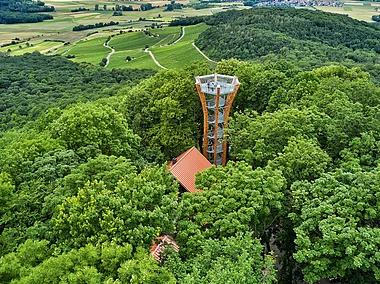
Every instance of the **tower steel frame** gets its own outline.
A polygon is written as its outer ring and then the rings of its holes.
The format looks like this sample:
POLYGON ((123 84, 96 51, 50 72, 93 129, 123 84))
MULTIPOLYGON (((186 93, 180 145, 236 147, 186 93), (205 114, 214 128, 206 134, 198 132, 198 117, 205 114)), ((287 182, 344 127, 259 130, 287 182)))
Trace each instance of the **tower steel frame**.
POLYGON ((218 74, 211 74, 213 75, 200 76, 196 76, 196 87, 201 103, 204 116, 203 127, 203 154, 212 164, 225 166, 227 158, 227 141, 225 137, 225 133, 232 104, 240 86, 240 83, 237 76, 230 76, 218 74))

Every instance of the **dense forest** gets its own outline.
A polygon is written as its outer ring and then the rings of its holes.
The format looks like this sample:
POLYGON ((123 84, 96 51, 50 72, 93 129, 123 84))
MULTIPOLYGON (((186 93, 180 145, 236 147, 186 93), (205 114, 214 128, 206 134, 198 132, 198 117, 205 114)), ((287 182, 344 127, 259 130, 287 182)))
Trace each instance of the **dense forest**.
POLYGON ((373 283, 380 281, 379 268, 380 173, 378 166, 380 159, 380 88, 371 79, 369 74, 358 69, 341 66, 329 66, 303 71, 295 65, 284 61, 260 64, 235 60, 222 60, 213 71, 207 63, 196 63, 183 69, 161 71, 154 75, 146 71, 106 70, 74 63, 60 57, 46 57, 35 53, 17 57, 2 57, 3 69, 0 75, 0 100, 6 102, 1 109, 3 125, 0 142, 0 283, 276 283, 291 283, 299 279, 312 283, 326 278, 336 283, 373 283), (201 107, 194 85, 194 76, 213 73, 238 75, 241 87, 235 100, 228 131, 230 144, 229 161, 226 167, 212 167, 197 175, 197 187, 204 192, 179 194, 179 184, 166 170, 166 162, 193 146, 201 145, 202 114, 201 107), (181 248, 178 253, 168 247, 160 262, 151 257, 149 250, 154 238, 169 234, 181 248), (275 246, 276 258, 272 251, 275 246))
POLYGON ((55 8, 52 6, 45 6, 45 3, 41 1, 25 0, 0 0, 0 24, 28 23, 41 22, 44 20, 53 19, 53 16, 46 14, 40 14, 37 12, 54 12, 55 8))
POLYGON ((131 85, 146 77, 153 75, 155 72, 151 70, 144 70, 116 69, 109 71, 103 68, 95 67, 89 64, 77 64, 58 56, 43 56, 37 52, 31 54, 27 54, 21 57, 14 57, 4 54, 0 54, 0 59, 2 67, 0 70, 0 119, 1 123, 0 128, 0 132, 4 130, 16 127, 19 128, 29 121, 33 121, 39 116, 41 112, 53 107, 57 107, 64 108, 71 103, 92 101, 104 97, 108 97, 114 95, 117 90, 127 82, 131 85))
MULTIPOLYGON (((211 17, 201 19, 212 27, 203 32, 194 43, 211 58, 215 60, 234 58, 259 62, 285 60, 293 62, 306 71, 316 67, 338 63, 351 67, 359 67, 366 71, 370 72, 375 80, 380 81, 380 26, 355 20, 346 16, 303 9, 299 10, 292 8, 283 9, 277 8, 259 8, 239 11, 229 11, 225 13, 219 13, 211 17)), ((191 18, 182 20, 191 22, 191 18)), ((200 21, 201 17, 193 20, 200 21)))

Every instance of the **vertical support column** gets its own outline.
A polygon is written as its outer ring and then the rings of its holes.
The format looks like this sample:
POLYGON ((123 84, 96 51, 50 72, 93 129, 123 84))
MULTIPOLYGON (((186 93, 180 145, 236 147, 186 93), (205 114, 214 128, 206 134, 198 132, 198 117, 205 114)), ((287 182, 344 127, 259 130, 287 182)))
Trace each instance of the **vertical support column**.
POLYGON ((206 99, 204 93, 202 92, 201 85, 199 78, 196 80, 200 82, 199 83, 197 82, 196 86, 200 99, 202 107, 204 120, 203 130, 204 134, 203 139, 203 154, 207 159, 208 155, 207 151, 208 143, 208 135, 207 137, 209 125, 208 124, 208 113, 206 103, 206 99))
MULTIPOLYGON (((224 116, 224 129, 228 128, 227 127, 230 110, 234 99, 240 86, 240 84, 236 84, 238 85, 235 85, 234 90, 233 92, 227 95, 225 111, 224 116)), ((223 132, 223 142, 222 149, 223 147, 222 162, 222 166, 224 166, 226 165, 227 157, 227 141, 225 137, 223 132)), ((236 76, 233 81, 233 83, 236 79, 236 76)))
POLYGON ((218 124, 219 118, 218 119, 219 113, 219 109, 220 91, 220 87, 218 87, 216 88, 215 107, 215 115, 214 138, 214 144, 213 142, 214 148, 214 155, 213 159, 214 161, 214 165, 217 165, 217 154, 218 138, 218 134, 219 122, 218 124))

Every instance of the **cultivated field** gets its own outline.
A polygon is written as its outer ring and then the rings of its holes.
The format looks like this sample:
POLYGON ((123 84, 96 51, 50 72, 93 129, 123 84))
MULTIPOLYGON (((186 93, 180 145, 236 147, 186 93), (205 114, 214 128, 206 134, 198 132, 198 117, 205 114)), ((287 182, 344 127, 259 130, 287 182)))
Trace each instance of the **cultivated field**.
POLYGON ((360 20, 369 22, 373 22, 371 18, 374 15, 380 14, 380 3, 363 1, 343 1, 344 3, 343 7, 338 7, 320 6, 315 8, 324 11, 334 13, 345 14, 352 18, 360 20))
POLYGON ((208 28, 205 24, 200 24, 193 26, 185 27, 185 31, 183 37, 181 37, 180 27, 166 27, 162 29, 151 29, 152 36, 147 35, 141 31, 114 36, 109 43, 116 51, 110 58, 110 62, 108 68, 149 68, 158 69, 160 68, 145 49, 148 47, 152 52, 157 61, 166 68, 181 68, 193 61, 198 60, 207 60, 192 46, 193 40, 204 30, 208 28), (133 60, 126 61, 127 55, 133 60))
MULTIPOLYGON (((71 60, 78 62, 87 62, 97 65, 110 53, 110 49, 102 45, 111 36, 109 46, 115 49, 106 68, 144 68, 161 69, 144 48, 148 47, 158 62, 165 68, 179 68, 195 60, 207 60, 191 45, 195 39, 207 26, 203 24, 185 27, 185 33, 181 40, 172 45, 181 35, 181 27, 168 27, 151 29, 152 24, 168 23, 175 18, 199 15, 208 15, 222 11, 236 3, 213 4, 213 8, 198 10, 187 8, 171 11, 165 11, 166 6, 170 1, 157 0, 153 1, 106 1, 84 0, 79 1, 57 0, 46 0, 46 5, 53 5, 57 11, 51 13, 55 19, 40 23, 0 25, 0 44, 10 43, 15 37, 25 41, 23 42, 0 48, 0 52, 7 52, 11 55, 21 55, 27 52, 38 51, 42 53, 51 55, 55 54, 72 57, 71 60), (131 6, 136 9, 147 2, 159 7, 146 11, 124 11, 122 16, 112 16, 116 5, 131 6), (73 27, 79 25, 83 25, 116 21, 120 25, 74 32, 73 27), (90 11, 78 12, 71 12, 72 9, 85 8, 90 11), (126 61, 126 57, 132 57, 131 61, 126 61), (151 34, 143 33, 149 29, 151 34), (97 4, 99 9, 94 11, 97 4)), ((343 7, 316 7, 320 10, 336 13, 346 14, 353 18, 370 22, 372 15, 380 14, 380 3, 357 1, 346 1, 343 7)), ((199 0, 177 0, 176 3, 186 4, 190 2, 195 3, 199 0)), ((239 9, 247 9, 241 3, 237 3, 239 9)))
POLYGON ((180 68, 195 60, 207 60, 191 45, 198 36, 198 34, 208 28, 203 24, 198 25, 185 27, 184 36, 181 40, 176 43, 172 45, 160 47, 155 46, 154 48, 151 48, 151 50, 158 62, 165 67, 170 69, 173 68, 180 68))

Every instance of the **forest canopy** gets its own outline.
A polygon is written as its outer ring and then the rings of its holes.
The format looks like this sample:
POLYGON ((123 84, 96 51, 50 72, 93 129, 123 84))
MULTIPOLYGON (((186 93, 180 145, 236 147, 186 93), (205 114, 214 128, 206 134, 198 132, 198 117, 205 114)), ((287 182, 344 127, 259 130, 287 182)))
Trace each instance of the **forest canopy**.
MULTIPOLYGON (((343 15, 308 10, 306 9, 256 8, 239 11, 229 11, 211 16, 203 19, 211 27, 205 31, 196 39, 195 44, 211 58, 215 60, 234 58, 259 62, 274 62, 280 60, 285 60, 293 62, 305 70, 334 63, 340 63, 350 67, 357 66, 371 73, 374 80, 379 80, 380 68, 380 26, 356 20, 343 15)), ((194 18, 195 22, 200 18, 194 18)), ((187 21, 192 22, 190 17, 187 21)))
POLYGON ((27 54, 21 57, 17 56, 9 56, 5 54, 0 54, 0 59, 2 67, 0 70, 0 122, 1 120, 0 132, 15 127, 20 127, 29 121, 33 121, 44 111, 53 107, 59 107, 63 108, 72 103, 92 101, 104 97, 108 97, 114 95, 120 87, 127 82, 131 85, 136 84, 142 79, 155 73, 155 71, 151 70, 116 69, 109 71, 102 68, 93 66, 89 64, 80 64, 74 63, 61 57, 44 56, 36 52, 31 54, 27 54))

